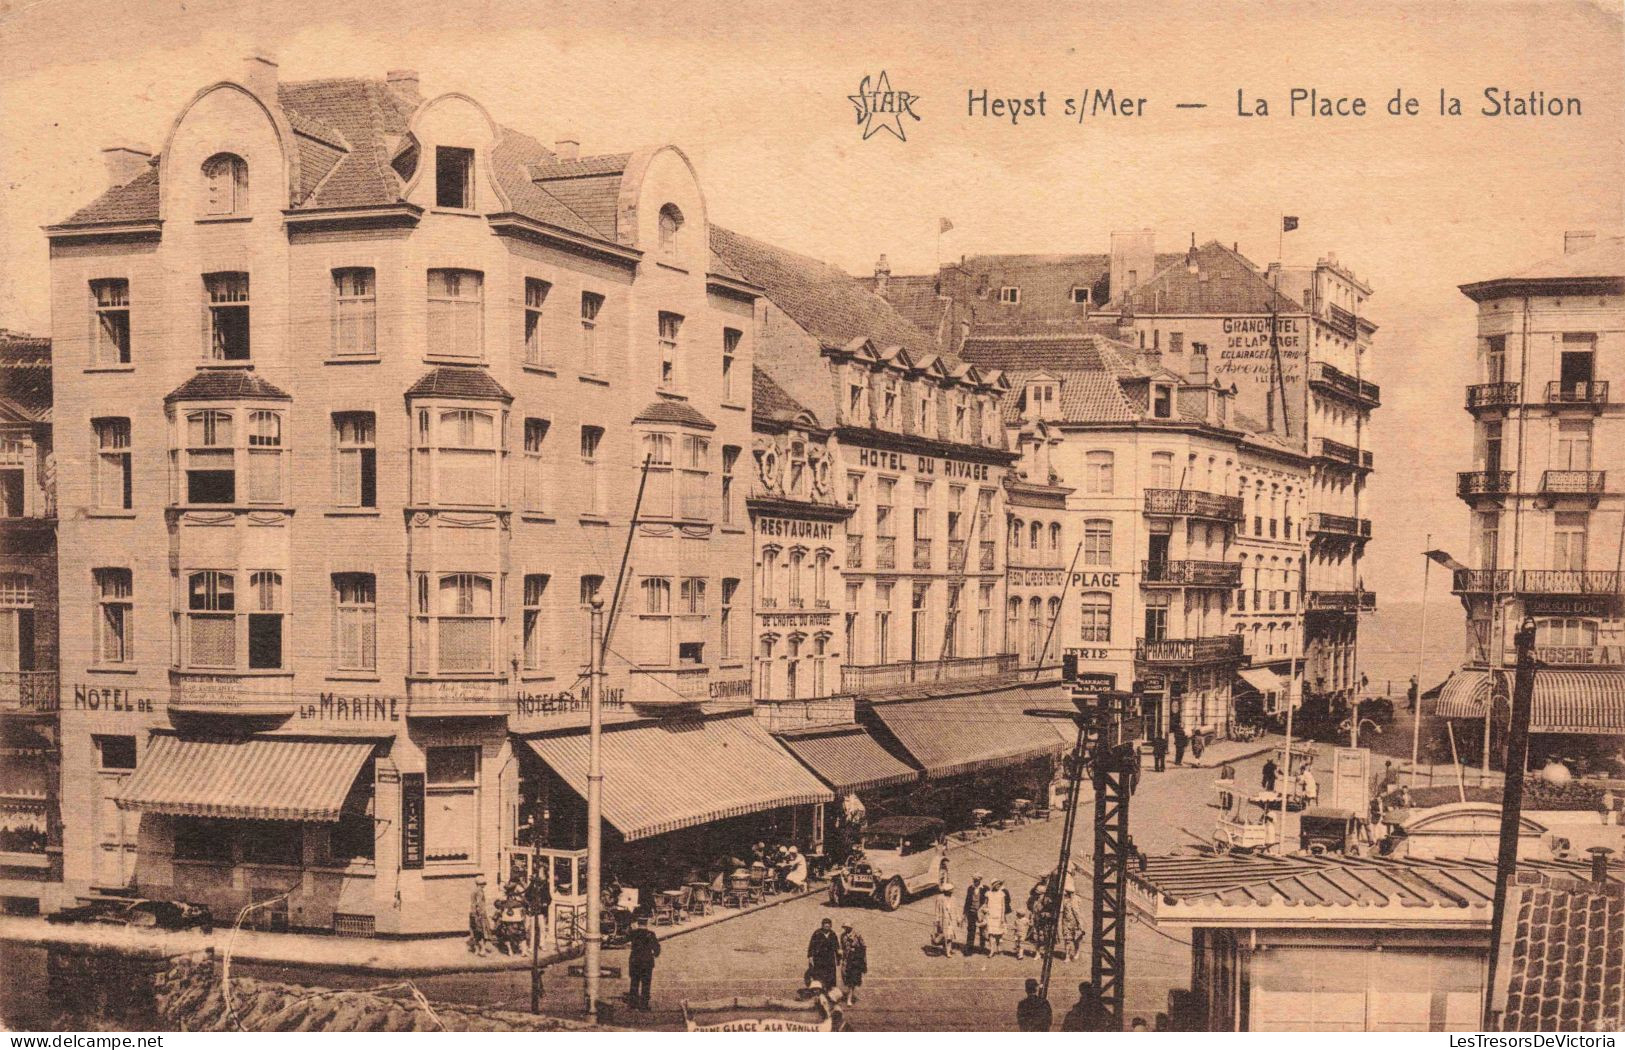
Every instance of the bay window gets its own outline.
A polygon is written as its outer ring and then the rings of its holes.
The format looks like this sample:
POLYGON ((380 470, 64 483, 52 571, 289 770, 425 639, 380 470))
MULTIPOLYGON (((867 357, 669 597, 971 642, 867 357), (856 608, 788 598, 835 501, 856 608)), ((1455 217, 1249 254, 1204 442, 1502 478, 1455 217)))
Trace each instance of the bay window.
POLYGON ((247 616, 249 668, 254 669, 276 669, 283 667, 284 616, 283 576, 274 571, 257 571, 250 574, 251 610, 247 616))
POLYGON ((418 574, 416 599, 417 611, 414 634, 414 665, 421 671, 443 674, 472 673, 491 673, 495 667, 494 647, 495 625, 494 579, 489 576, 471 573, 450 573, 432 577, 428 574, 418 574))
POLYGON ((261 409, 235 411, 211 408, 188 411, 180 422, 182 444, 172 451, 173 494, 177 502, 205 505, 230 505, 238 503, 241 494, 248 503, 281 504, 284 496, 284 457, 287 451, 283 441, 281 411, 261 409))
POLYGON ((231 573, 210 570, 191 573, 188 578, 184 647, 185 661, 189 667, 231 669, 236 667, 236 624, 235 579, 231 573))
POLYGON ((681 493, 681 517, 688 519, 708 519, 709 471, 709 441, 701 437, 686 434, 683 439, 683 463, 680 477, 681 493))
POLYGON ((501 438, 507 414, 473 408, 425 407, 416 411, 413 483, 414 501, 424 504, 474 506, 494 506, 498 504, 501 438))
POLYGON ((248 500, 255 503, 279 503, 283 491, 282 472, 283 460, 282 421, 279 413, 268 411, 250 411, 247 415, 248 500))
POLYGON ((673 435, 660 433, 644 434, 643 445, 646 473, 644 504, 644 513, 651 516, 668 517, 673 514, 673 435))
POLYGON ((428 308, 427 351, 429 355, 478 361, 483 355, 483 274, 477 271, 457 269, 430 269, 428 273, 428 308))

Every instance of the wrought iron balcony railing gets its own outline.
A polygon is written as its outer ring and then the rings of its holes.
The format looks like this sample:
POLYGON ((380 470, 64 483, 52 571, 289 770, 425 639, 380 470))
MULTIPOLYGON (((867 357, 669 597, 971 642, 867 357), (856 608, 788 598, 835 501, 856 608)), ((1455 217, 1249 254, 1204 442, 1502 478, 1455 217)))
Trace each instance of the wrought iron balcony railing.
POLYGON ((1550 381, 1546 387, 1546 401, 1548 405, 1578 405, 1601 406, 1608 404, 1609 398, 1609 381, 1590 381, 1576 382, 1550 381))
POLYGON ((896 569, 896 538, 891 536, 876 537, 876 550, 875 567, 881 570, 896 569))
POLYGON ((1380 403, 1380 388, 1377 384, 1357 378, 1342 371, 1327 363, 1318 361, 1311 363, 1309 378, 1311 386, 1327 389, 1374 407, 1380 403))
POLYGON ((965 571, 967 555, 967 541, 950 539, 948 543, 948 571, 955 573, 961 573, 965 571))
POLYGON ((980 547, 979 558, 979 570, 985 572, 991 571, 995 568, 996 554, 995 541, 984 540, 979 542, 980 547))
POLYGON ((1223 636, 1159 640, 1151 641, 1141 639, 1136 642, 1135 660, 1149 664, 1195 664, 1218 663, 1241 658, 1243 644, 1240 637, 1233 635, 1223 636))
POLYGON ((1239 525, 1243 520, 1243 503, 1242 498, 1187 489, 1146 489, 1144 493, 1144 513, 1150 515, 1184 516, 1204 518, 1239 525))
POLYGON ((36 670, 32 671, 0 671, 0 711, 48 713, 58 711, 60 702, 59 676, 57 671, 36 670))
POLYGON ((1319 438, 1319 458, 1337 463, 1354 469, 1369 470, 1373 465, 1373 456, 1371 452, 1358 449, 1352 446, 1327 438, 1319 438))
POLYGON ((1541 487, 1542 494, 1557 495, 1595 495, 1604 491, 1606 479, 1606 471, 1582 470, 1548 470, 1543 472, 1541 487))
POLYGON ((1337 591, 1311 590, 1306 593, 1305 609, 1309 612, 1371 612, 1376 610, 1376 593, 1368 591, 1337 591))
POLYGON ((1371 520, 1322 512, 1311 512, 1308 517, 1308 529, 1309 533, 1364 539, 1371 538, 1371 520))
POLYGON ((1519 403, 1521 384, 1514 382, 1498 382, 1468 386, 1466 406, 1469 410, 1506 407, 1519 403))
POLYGON ((932 549, 933 541, 929 539, 917 539, 913 540, 913 556, 912 560, 913 568, 918 571, 929 571, 932 566, 932 549))
POLYGON ((847 535, 847 540, 845 569, 860 569, 864 567, 864 537, 860 535, 847 535))
POLYGON ((1531 569, 1515 573, 1502 569, 1461 569, 1453 573, 1452 588, 1454 593, 1544 594, 1551 595, 1608 595, 1620 593, 1625 582, 1625 575, 1613 570, 1531 569))
POLYGON ((1458 496, 1465 498, 1489 495, 1504 495, 1513 492, 1514 471, 1494 470, 1492 471, 1474 471, 1458 473, 1458 496))
POLYGON ((1182 560, 1162 561, 1142 560, 1142 584, 1149 586, 1204 587, 1232 589, 1240 586, 1241 572, 1239 564, 1220 561, 1198 560, 1182 560))

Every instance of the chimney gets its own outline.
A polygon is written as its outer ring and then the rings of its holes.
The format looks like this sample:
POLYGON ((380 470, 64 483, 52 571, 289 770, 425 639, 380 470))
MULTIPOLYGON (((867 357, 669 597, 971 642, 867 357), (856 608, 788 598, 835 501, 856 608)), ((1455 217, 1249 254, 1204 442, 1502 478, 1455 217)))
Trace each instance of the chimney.
POLYGON ((1588 851, 1592 857, 1591 881, 1599 885, 1607 884, 1608 879, 1607 870, 1608 858, 1614 851, 1606 847, 1591 847, 1588 851))
POLYGON ((1596 238, 1596 231, 1582 230, 1564 232, 1564 256, 1570 255, 1590 249, 1594 245, 1596 238))
POLYGON ((879 256, 874 271, 876 293, 885 296, 891 272, 887 257, 884 253, 879 256))
POLYGON ((1154 231, 1148 227, 1140 230, 1112 232, 1110 239, 1109 293, 1112 297, 1121 299, 1133 291, 1135 286, 1150 279, 1154 271, 1154 231))
POLYGON ((129 143, 120 143, 102 149, 110 189, 124 186, 141 174, 148 167, 153 155, 151 148, 143 144, 129 143))
POLYGON ((399 95, 414 103, 422 102, 420 81, 418 71, 409 69, 393 69, 386 72, 386 80, 390 88, 399 95))
POLYGON ((272 105, 276 105, 279 68, 276 59, 269 52, 255 51, 244 58, 242 78, 243 85, 265 102, 272 105))
POLYGON ((1189 376, 1192 382, 1205 385, 1208 379, 1208 347, 1206 343, 1194 341, 1191 345, 1191 355, 1189 369, 1189 376))
POLYGON ((558 140, 554 143, 553 149, 557 159, 563 161, 573 161, 579 159, 580 151, 580 140, 572 135, 558 140))

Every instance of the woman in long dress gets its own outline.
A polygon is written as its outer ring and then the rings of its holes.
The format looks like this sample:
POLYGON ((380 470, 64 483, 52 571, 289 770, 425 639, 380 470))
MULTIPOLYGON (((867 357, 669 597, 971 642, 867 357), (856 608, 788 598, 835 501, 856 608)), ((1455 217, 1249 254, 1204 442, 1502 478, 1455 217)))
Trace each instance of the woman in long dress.
POLYGON ((992 883, 983 905, 983 924, 986 936, 987 950, 990 955, 997 955, 1001 953, 1006 921, 1010 906, 1010 897, 1001 880, 995 879, 992 883))
POLYGON ((951 957, 960 934, 959 926, 961 915, 961 909, 953 896, 953 883, 944 881, 937 899, 934 937, 942 945, 945 957, 951 957))

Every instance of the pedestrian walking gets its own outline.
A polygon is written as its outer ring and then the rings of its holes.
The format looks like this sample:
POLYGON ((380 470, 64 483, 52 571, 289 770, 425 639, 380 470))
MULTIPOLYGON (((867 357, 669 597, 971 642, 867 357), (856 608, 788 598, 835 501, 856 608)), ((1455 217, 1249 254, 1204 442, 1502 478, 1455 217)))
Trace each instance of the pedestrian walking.
POLYGON ((1276 785, 1279 772, 1279 767, 1273 757, 1267 759, 1262 769, 1261 778, 1262 789, 1267 792, 1272 792, 1276 790, 1276 785))
POLYGON ((1082 914, 1073 889, 1068 885, 1060 907, 1060 925, 1057 940, 1057 948, 1063 951, 1068 960, 1080 953, 1085 934, 1082 914))
POLYGON ((1165 771, 1168 748, 1168 741, 1166 735, 1158 734, 1152 742, 1154 765, 1154 771, 1159 772, 1165 771))
POLYGON ((631 1009, 646 1011, 650 1010, 650 998, 655 962, 661 952, 661 946, 655 933, 649 928, 647 915, 639 915, 627 941, 630 946, 628 965, 629 979, 628 1003, 631 1009))
POLYGON ((945 882, 941 888, 936 907, 936 924, 934 934, 934 941, 942 946, 945 957, 951 957, 960 934, 961 907, 953 897, 953 886, 951 882, 945 882))
POLYGON ((539 944, 542 933, 548 926, 552 899, 550 886, 546 877, 540 871, 532 873, 524 889, 525 907, 530 927, 530 933, 533 947, 539 944))
POLYGON ((1001 954, 1006 921, 1011 909, 1011 900, 1002 880, 994 879, 990 886, 981 908, 982 922, 984 933, 984 947, 990 955, 1001 954))
POLYGON ((489 940, 490 934, 490 910, 485 893, 486 877, 482 874, 476 876, 471 894, 469 908, 469 930, 468 945, 470 952, 478 956, 490 955, 492 950, 489 940))
POLYGON ((1095 1032, 1108 1030, 1106 1012, 1094 984, 1088 980, 1079 983, 1079 1001, 1064 1015, 1061 1030, 1067 1032, 1095 1032))
POLYGON ((838 979, 840 952, 840 943, 831 919, 825 917, 808 942, 806 980, 811 984, 815 983, 833 996, 838 988, 838 979))
POLYGON ((1417 710, 1419 695, 1419 685, 1418 678, 1413 674, 1410 679, 1407 691, 1407 697, 1409 709, 1412 713, 1417 710))
POLYGON ((1046 999, 1039 994, 1039 983, 1037 979, 1027 978, 1025 982, 1026 997, 1018 1002, 1016 1013, 1018 1030, 1025 1032, 1049 1032, 1053 1021, 1052 1009, 1046 999))
POLYGON ((1318 783, 1312 772, 1312 765, 1306 765, 1299 777, 1298 792, 1303 799, 1306 808, 1318 805, 1318 783))
POLYGON ((965 954, 969 955, 975 950, 978 932, 980 901, 983 892, 982 877, 978 874, 974 874, 966 891, 963 904, 963 920, 965 932, 965 954))
POLYGON ((841 964, 841 977, 846 990, 845 999, 848 1004, 856 1005, 858 990, 867 971, 867 949, 861 934, 855 931, 851 923, 847 922, 843 924, 840 940, 841 964))
POLYGON ((1175 752, 1175 765, 1183 766, 1183 759, 1189 740, 1181 721, 1176 719, 1173 723, 1171 730, 1175 752))
POLYGON ((1025 911, 1017 910, 1011 917, 1009 925, 1009 931, 1012 942, 1012 954, 1018 959, 1028 958, 1031 946, 1030 938, 1033 927, 1025 911))

